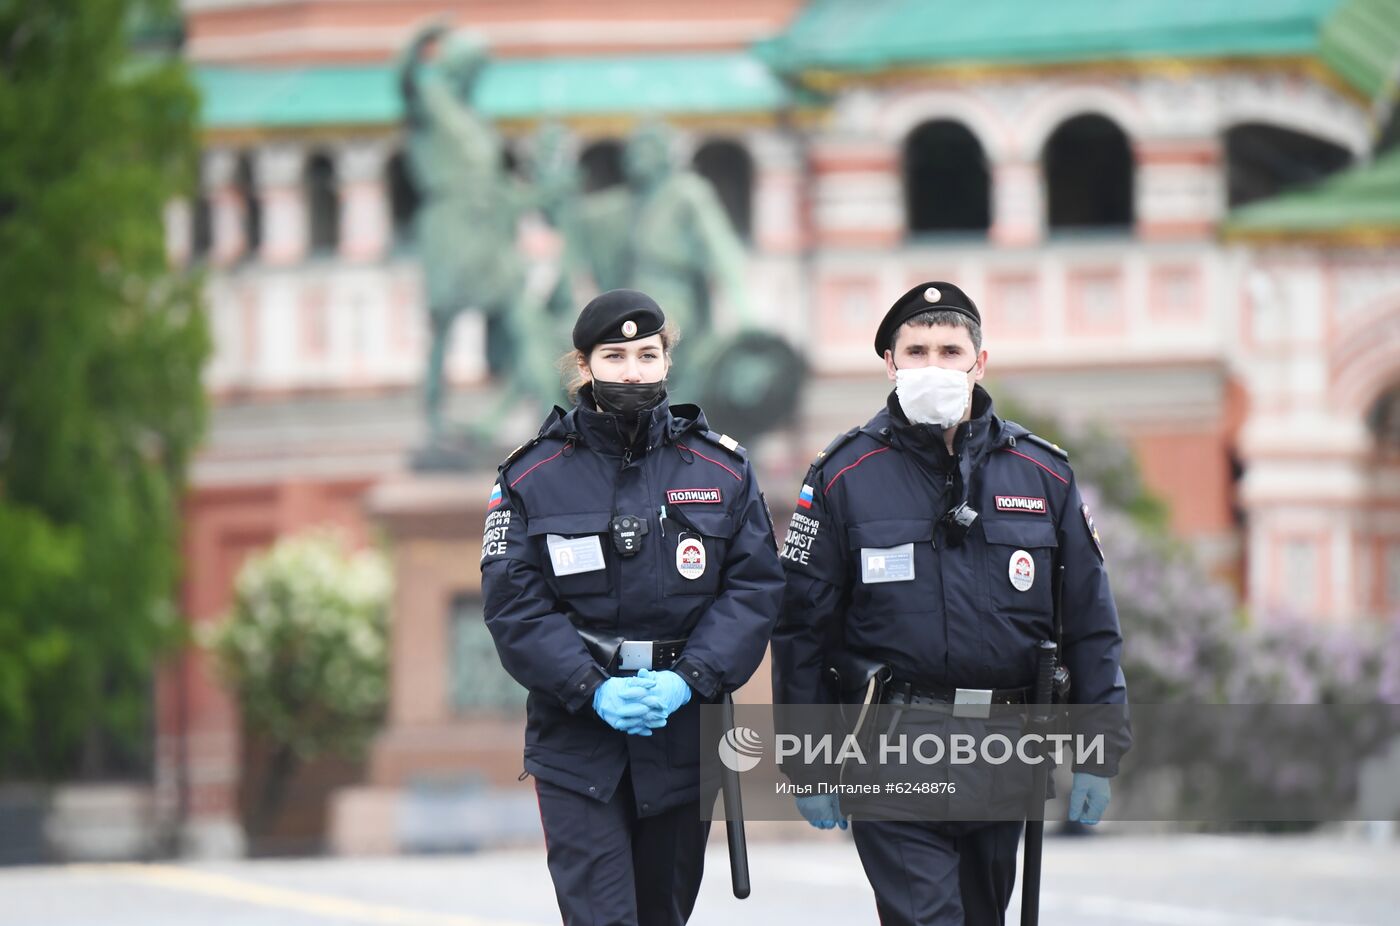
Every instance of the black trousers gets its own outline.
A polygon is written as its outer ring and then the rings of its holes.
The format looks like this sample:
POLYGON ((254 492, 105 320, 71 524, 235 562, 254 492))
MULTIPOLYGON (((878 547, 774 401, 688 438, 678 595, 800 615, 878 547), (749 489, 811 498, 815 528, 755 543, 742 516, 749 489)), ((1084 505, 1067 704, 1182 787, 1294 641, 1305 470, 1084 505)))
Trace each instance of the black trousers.
POLYGON ((701 820, 698 801, 646 818, 637 816, 630 774, 625 774, 611 801, 604 803, 536 779, 536 789, 546 842, 548 865, 565 926, 683 926, 694 908, 701 881, 709 822, 701 820))
POLYGON ((930 822, 880 822, 855 820, 852 824, 853 835, 864 870, 875 894, 880 926, 1001 926, 1015 884, 1017 851, 1023 824, 1019 822, 992 823, 965 830, 955 823, 956 830, 930 822))

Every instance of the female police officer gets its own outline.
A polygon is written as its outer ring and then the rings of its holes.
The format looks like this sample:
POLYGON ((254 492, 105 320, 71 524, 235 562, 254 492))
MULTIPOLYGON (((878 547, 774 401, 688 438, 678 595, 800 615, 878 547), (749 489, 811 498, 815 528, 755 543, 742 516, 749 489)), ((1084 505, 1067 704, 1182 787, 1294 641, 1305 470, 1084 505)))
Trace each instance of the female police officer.
POLYGON ((783 578, 767 510, 743 451, 731 438, 711 432, 697 406, 669 406, 665 389, 672 339, 658 304, 641 292, 613 289, 586 305, 572 331, 581 386, 573 410, 554 409, 535 438, 504 461, 488 504, 482 561, 486 621, 506 670, 528 690, 525 769, 535 776, 551 874, 565 924, 678 924, 686 922, 697 896, 708 829, 699 808, 699 703, 715 702, 747 680, 761 661, 782 596, 783 578))

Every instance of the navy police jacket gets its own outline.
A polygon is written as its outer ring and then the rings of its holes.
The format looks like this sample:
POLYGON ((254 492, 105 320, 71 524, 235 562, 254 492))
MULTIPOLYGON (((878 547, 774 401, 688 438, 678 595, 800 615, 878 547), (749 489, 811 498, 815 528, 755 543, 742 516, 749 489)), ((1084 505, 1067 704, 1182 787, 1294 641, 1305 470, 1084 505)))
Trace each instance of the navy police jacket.
MULTIPOLYGON (((1006 689, 1034 686, 1036 643, 1054 638, 1052 572, 1058 562, 1065 566, 1062 594, 1062 659, 1071 672, 1071 702, 1083 704, 1126 704, 1127 694, 1119 663, 1122 637, 1097 535, 1066 459, 1020 425, 997 418, 989 395, 979 385, 973 392, 973 418, 959 427, 950 457, 941 427, 909 424, 892 392, 886 406, 865 425, 839 437, 809 468, 780 554, 788 578, 785 600, 773 638, 774 697, 777 703, 820 704, 832 701, 823 676, 842 650, 888 665, 896 678, 927 686, 1006 689), (980 515, 960 544, 950 544, 945 514, 964 500, 980 515)), ((1112 775, 1130 740, 1125 728, 1108 740, 1104 765, 1084 770, 1112 775)))
POLYGON ((630 769, 638 814, 648 816, 699 798, 699 704, 716 701, 745 682, 761 663, 781 600, 784 579, 767 509, 743 450, 730 439, 711 433, 698 407, 661 404, 644 415, 642 432, 629 441, 619 417, 593 411, 588 400, 566 413, 556 407, 536 439, 501 465, 487 514, 482 560, 485 619, 505 669, 528 690, 525 769, 540 779, 603 801, 610 800, 625 770, 630 769), (579 631, 629 640, 687 640, 673 667, 693 688, 692 699, 649 737, 623 734, 606 725, 591 708, 595 690, 608 675, 581 639, 579 631), (615 551, 609 524, 620 515, 634 515, 646 525, 640 552, 626 558, 615 551))

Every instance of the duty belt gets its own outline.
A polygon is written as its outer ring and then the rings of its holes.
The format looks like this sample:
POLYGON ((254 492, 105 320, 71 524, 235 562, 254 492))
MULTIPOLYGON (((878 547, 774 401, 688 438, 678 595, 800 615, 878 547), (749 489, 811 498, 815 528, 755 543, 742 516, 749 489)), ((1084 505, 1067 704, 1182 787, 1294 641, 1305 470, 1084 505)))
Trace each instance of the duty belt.
POLYGON ((921 685, 908 680, 893 679, 883 687, 881 699, 883 703, 899 706, 907 706, 925 704, 954 704, 954 716, 986 717, 992 704, 1014 705, 1026 703, 1031 690, 1027 687, 1004 689, 976 689, 921 685))
POLYGON ((645 668, 652 671, 670 669, 682 653, 687 642, 687 639, 652 641, 622 640, 617 653, 616 668, 608 667, 610 672, 622 673, 633 672, 645 668))
POLYGON ((626 640, 617 636, 604 634, 590 629, 576 628, 593 658, 608 674, 620 674, 633 673, 644 668, 653 671, 670 669, 679 658, 687 642, 686 638, 667 640, 626 640))

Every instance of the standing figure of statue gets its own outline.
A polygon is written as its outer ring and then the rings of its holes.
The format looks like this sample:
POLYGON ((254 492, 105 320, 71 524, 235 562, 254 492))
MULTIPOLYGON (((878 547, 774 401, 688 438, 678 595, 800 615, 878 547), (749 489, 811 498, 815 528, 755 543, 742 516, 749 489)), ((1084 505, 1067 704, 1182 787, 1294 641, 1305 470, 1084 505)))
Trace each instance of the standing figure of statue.
POLYGON ((529 335, 534 308, 525 295, 523 263, 516 249, 517 223, 529 200, 523 189, 505 170, 501 137, 471 104, 472 93, 487 61, 486 43, 472 33, 450 32, 444 23, 421 29, 401 55, 399 74, 406 121, 406 165, 422 200, 415 221, 425 276, 431 337, 423 386, 430 445, 440 445, 444 436, 444 367, 453 323, 464 309, 473 307, 498 324, 510 354, 505 392, 494 414, 478 424, 481 432, 488 433, 506 407, 526 394, 546 406, 559 390, 558 377, 550 372, 549 362, 534 349, 529 335), (424 67, 428 51, 441 43, 435 70, 424 67))
MULTIPOLYGON (((531 139, 523 165, 532 186, 534 200, 546 222, 559 233, 559 258, 549 269, 553 275, 544 288, 544 314, 561 334, 569 329, 568 319, 575 313, 577 308, 573 290, 573 278, 578 271, 587 269, 585 257, 579 253, 577 210, 580 204, 580 176, 575 139, 565 125, 555 120, 543 123, 531 139)), ((560 351, 570 346, 567 338, 561 338, 560 351)))
POLYGON ((624 184, 587 195, 570 214, 564 230, 574 252, 584 257, 599 289, 630 288, 651 294, 686 335, 681 348, 690 359, 673 376, 668 390, 679 402, 699 401, 726 430, 750 439, 787 421, 794 415, 806 370, 798 354, 779 336, 759 329, 752 314, 745 272, 746 251, 711 183, 694 171, 676 167, 672 160, 673 138, 670 128, 655 122, 642 124, 629 139, 624 150, 624 184), (726 337, 715 329, 713 292, 721 288, 739 329, 726 337))
POLYGON ((625 286, 652 294, 684 332, 709 332, 712 315, 711 282, 718 282, 741 322, 748 319, 748 297, 744 274, 744 248, 711 184, 693 171, 676 169, 672 160, 673 134, 665 124, 651 122, 642 124, 628 140, 624 152, 625 185, 590 194, 580 208, 581 240, 598 286, 603 290, 625 286))

